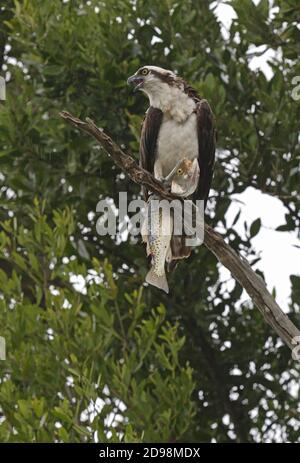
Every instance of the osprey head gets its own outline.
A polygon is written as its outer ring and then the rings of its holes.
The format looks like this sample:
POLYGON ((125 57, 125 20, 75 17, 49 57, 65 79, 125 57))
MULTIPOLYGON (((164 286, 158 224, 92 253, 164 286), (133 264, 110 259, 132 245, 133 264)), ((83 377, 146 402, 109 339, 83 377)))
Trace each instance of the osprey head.
POLYGON ((132 76, 128 78, 127 83, 134 85, 134 90, 140 90, 146 93, 148 96, 154 93, 161 88, 162 84, 166 84, 173 85, 176 81, 176 75, 172 71, 163 69, 159 67, 153 66, 144 66, 139 68, 136 73, 132 76))
POLYGON ((132 76, 128 78, 128 84, 133 84, 136 90, 140 90, 147 95, 151 106, 160 110, 179 123, 184 122, 193 112, 195 108, 196 102, 200 99, 196 90, 191 87, 180 77, 173 72, 156 66, 143 66, 132 76))

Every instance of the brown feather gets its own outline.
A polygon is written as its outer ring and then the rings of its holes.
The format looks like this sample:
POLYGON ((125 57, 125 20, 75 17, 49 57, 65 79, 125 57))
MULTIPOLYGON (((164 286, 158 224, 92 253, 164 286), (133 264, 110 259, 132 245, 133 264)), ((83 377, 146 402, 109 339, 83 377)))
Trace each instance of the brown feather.
POLYGON ((213 175, 213 170, 215 158, 216 132, 213 114, 207 100, 203 99, 198 102, 195 110, 197 117, 198 145, 199 152, 198 159, 200 170, 200 175, 198 187, 193 196, 193 200, 200 199, 204 200, 204 208, 206 205, 213 175))
MULTIPOLYGON (((162 123, 163 113, 160 109, 150 106, 146 113, 143 123, 142 127, 140 145, 140 166, 146 170, 153 174, 157 147, 157 140, 161 124, 162 123)), ((145 200, 149 199, 148 198, 148 191, 143 187, 143 192, 145 200)))

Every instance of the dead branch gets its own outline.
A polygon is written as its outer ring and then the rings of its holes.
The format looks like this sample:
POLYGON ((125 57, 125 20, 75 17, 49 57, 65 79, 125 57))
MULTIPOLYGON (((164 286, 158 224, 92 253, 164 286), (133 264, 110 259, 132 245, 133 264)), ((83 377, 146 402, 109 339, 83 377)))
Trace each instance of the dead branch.
MULTIPOLYGON (((231 273, 232 275, 247 292, 253 302, 261 312, 265 320, 275 331, 282 340, 292 350, 296 345, 292 342, 296 336, 300 336, 300 332, 285 313, 282 310, 268 291, 262 278, 254 272, 249 263, 225 242, 221 235, 212 229, 209 225, 205 224, 204 233, 204 244, 231 273)), ((162 184, 157 180, 147 171, 141 168, 133 158, 122 150, 119 145, 112 140, 102 129, 98 128, 92 120, 87 118, 85 122, 64 111, 59 115, 68 122, 79 129, 93 136, 111 157, 116 164, 136 183, 146 186, 150 190, 162 197, 168 199, 176 199, 176 197, 167 191, 162 184)))

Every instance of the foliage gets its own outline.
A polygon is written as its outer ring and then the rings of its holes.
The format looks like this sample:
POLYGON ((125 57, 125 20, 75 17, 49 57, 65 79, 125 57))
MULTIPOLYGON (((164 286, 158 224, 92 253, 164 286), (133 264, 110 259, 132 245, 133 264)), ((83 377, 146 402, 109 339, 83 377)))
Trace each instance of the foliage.
POLYGON ((2 294, 1 305, 1 326, 5 333, 9 351, 9 363, 2 368, 2 381, 0 392, 2 412, 7 418, 0 427, 1 441, 50 441, 54 439, 66 442, 92 440, 96 431, 99 439, 106 439, 109 431, 115 441, 123 434, 125 439, 154 441, 181 438, 193 419, 194 405, 190 397, 194 387, 191 368, 179 362, 178 355, 184 343, 184 337, 178 335, 178 324, 171 324, 165 320, 165 308, 161 304, 147 315, 142 300, 142 289, 120 294, 109 262, 93 258, 91 268, 87 269, 76 257, 66 258, 68 243, 74 224, 70 210, 54 211, 54 227, 50 228, 36 201, 36 207, 28 212, 32 225, 29 230, 11 220, 2 224, 1 243, 1 257, 14 267, 10 280, 4 271, 0 270, 2 294), (87 280, 86 286, 77 293, 68 280, 78 274, 87 280), (34 291, 26 297, 22 291, 25 287, 34 291), (54 289, 54 285, 59 286, 59 291, 54 289))
MULTIPOLYGON (((218 149, 212 197, 208 206, 208 220, 214 226, 222 224, 229 243, 253 264, 258 258, 251 242, 261 227, 260 220, 255 221, 242 239, 225 215, 234 195, 251 186, 281 199, 287 210, 283 231, 299 229, 299 102, 291 98, 293 76, 300 75, 299 54, 298 2, 294 0, 274 0, 272 10, 268 0, 261 0, 256 7, 250 0, 229 2, 236 15, 226 36, 215 12, 218 2, 198 0, 130 1, 37 0, 11 1, 1 2, 0 63, 7 79, 7 99, 0 109, 1 254, 0 259, 0 333, 7 341, 7 360, 0 363, 0 439, 4 441, 119 441, 249 441, 298 440, 298 399, 299 367, 250 302, 246 301, 238 284, 221 282, 215 257, 204 248, 198 249, 188 261, 180 264, 171 278, 172 293, 169 297, 143 284, 148 265, 143 246, 130 240, 122 242, 96 235, 96 204, 99 198, 110 197, 117 203, 119 191, 127 191, 129 200, 139 194, 139 189, 128 180, 94 142, 66 125, 58 116, 59 110, 66 109, 81 117, 90 116, 136 157, 140 124, 147 103, 142 95, 132 95, 125 81, 139 66, 150 63, 178 71, 209 100, 216 116, 218 128, 218 149), (271 77, 250 68, 251 60, 266 51, 270 52, 271 77)), ((291 318, 299 325, 299 277, 291 276, 293 289, 290 307, 291 318)))

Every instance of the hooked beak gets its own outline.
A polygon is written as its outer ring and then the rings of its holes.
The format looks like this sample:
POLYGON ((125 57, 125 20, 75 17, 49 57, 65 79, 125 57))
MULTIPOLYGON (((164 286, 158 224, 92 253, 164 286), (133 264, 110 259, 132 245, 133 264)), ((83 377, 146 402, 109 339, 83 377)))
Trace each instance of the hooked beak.
POLYGON ((138 90, 142 87, 144 83, 144 79, 140 76, 133 75, 127 79, 127 84, 135 86, 134 87, 134 92, 138 90))

